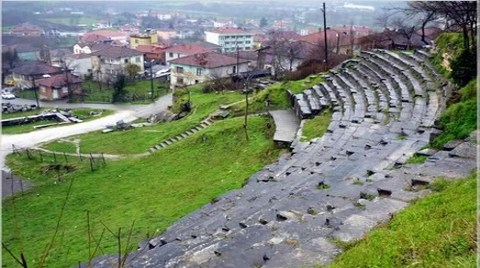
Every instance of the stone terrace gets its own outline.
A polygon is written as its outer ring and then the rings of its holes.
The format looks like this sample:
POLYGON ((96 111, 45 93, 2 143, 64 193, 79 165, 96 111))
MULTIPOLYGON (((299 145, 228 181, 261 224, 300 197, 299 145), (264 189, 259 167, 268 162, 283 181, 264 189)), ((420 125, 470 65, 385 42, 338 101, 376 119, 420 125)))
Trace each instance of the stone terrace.
MULTIPOLYGON (((242 189, 232 191, 177 222, 159 237, 142 242, 137 251, 129 255, 128 262, 131 267, 287 267, 316 264, 328 264, 342 250, 335 241, 353 241, 362 237, 375 226, 390 219, 392 215, 407 206, 408 202, 430 193, 423 186, 439 175, 453 178, 466 175, 476 166, 474 144, 463 141, 451 151, 430 152, 426 163, 419 165, 406 165, 406 160, 429 142, 431 134, 438 133, 433 124, 444 106, 449 86, 436 89, 434 81, 443 81, 426 61, 426 52, 397 52, 383 51, 362 52, 359 60, 349 60, 325 76, 325 82, 306 90, 302 94, 290 95, 294 111, 300 119, 312 118, 325 109, 333 109, 333 120, 324 136, 307 143, 297 142, 291 153, 253 175, 242 189)), ((117 258, 113 255, 98 258, 93 264, 97 267, 111 267, 117 258)))

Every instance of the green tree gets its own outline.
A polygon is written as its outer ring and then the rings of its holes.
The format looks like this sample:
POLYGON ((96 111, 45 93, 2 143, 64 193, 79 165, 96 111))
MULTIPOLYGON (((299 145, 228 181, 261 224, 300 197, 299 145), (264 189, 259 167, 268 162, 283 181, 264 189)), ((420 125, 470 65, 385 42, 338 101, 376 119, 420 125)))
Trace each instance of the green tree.
POLYGON ((124 67, 125 71, 130 79, 134 78, 141 70, 141 69, 138 65, 129 63, 124 67))
POLYGON ((20 60, 19 59, 16 49, 10 49, 3 52, 2 53, 2 61, 8 64, 9 68, 13 68, 16 62, 20 60))
POLYGON ((451 71, 451 76, 454 82, 461 87, 465 86, 465 85, 475 77, 477 73, 477 64, 476 51, 475 47, 470 49, 463 49, 461 53, 454 59, 452 60, 451 65, 452 73, 451 71))
POLYGON ((266 26, 267 26, 267 21, 265 17, 263 17, 260 19, 259 26, 261 28, 262 28, 266 26))
POLYGON ((121 74, 119 75, 118 75, 116 80, 113 86, 114 92, 113 90, 112 99, 112 103, 122 102, 124 100, 126 93, 125 88, 124 90, 125 84, 125 75, 121 74))

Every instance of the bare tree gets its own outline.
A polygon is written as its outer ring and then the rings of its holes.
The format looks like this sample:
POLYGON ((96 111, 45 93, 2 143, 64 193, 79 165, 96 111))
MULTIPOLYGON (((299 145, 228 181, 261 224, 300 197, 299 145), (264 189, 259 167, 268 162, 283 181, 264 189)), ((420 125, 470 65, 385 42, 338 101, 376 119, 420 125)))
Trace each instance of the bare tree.
POLYGON ((411 15, 415 14, 421 16, 420 23, 423 29, 430 21, 437 19, 443 19, 447 24, 449 29, 456 27, 461 29, 464 39, 464 47, 467 49, 475 48, 476 43, 477 25, 477 5, 476 1, 417 1, 408 3, 408 8, 402 10, 411 15))

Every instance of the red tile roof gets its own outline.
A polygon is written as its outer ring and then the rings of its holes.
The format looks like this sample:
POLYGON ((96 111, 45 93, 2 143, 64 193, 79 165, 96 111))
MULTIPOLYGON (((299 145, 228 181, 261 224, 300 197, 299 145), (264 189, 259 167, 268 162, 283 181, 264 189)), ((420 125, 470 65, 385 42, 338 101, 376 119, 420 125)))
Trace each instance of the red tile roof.
POLYGON ((48 74, 59 73, 60 69, 56 67, 48 65, 44 63, 40 63, 34 62, 36 63, 29 63, 18 67, 13 69, 12 73, 23 75, 32 76, 37 75, 48 74))
POLYGON ((127 38, 128 34, 124 32, 108 30, 100 30, 98 31, 88 32, 83 35, 81 39, 81 41, 85 43, 89 43, 107 40, 111 39, 115 37, 123 37, 127 38))
POLYGON ((190 55, 201 53, 210 52, 214 50, 213 48, 208 48, 204 46, 193 44, 183 44, 179 45, 176 45, 169 48, 165 50, 165 52, 170 53, 179 53, 183 54, 190 55))
MULTIPOLYGON (((236 65, 238 60, 234 57, 227 56, 219 53, 213 52, 205 52, 207 53, 202 53, 175 59, 169 62, 172 64, 185 65, 202 67, 209 68, 216 68, 224 66, 236 65)), ((248 61, 240 59, 239 64, 243 63, 247 63, 248 61)))
POLYGON ((253 34, 248 31, 243 30, 234 28, 217 28, 210 30, 209 30, 205 32, 210 32, 222 34, 253 34))
POLYGON ((163 53, 165 49, 164 48, 152 45, 139 45, 134 49, 136 50, 143 53, 163 53))
POLYGON ((143 53, 126 47, 116 46, 110 46, 97 51, 92 53, 91 55, 95 56, 99 56, 109 58, 118 58, 127 57, 138 56, 143 55, 143 53))
MULTIPOLYGON (((40 86, 42 86, 54 88, 61 88, 65 86, 67 86, 66 78, 66 74, 59 74, 51 76, 51 77, 38 80, 37 83, 40 86)), ((82 80, 75 76, 71 74, 68 74, 68 81, 72 84, 82 83, 82 80)))
MULTIPOLYGON (((353 30, 353 37, 354 43, 358 43, 360 37, 367 36, 371 30, 365 27, 354 27, 353 29, 349 26, 347 27, 338 28, 332 29, 327 29, 327 41, 330 46, 334 45, 335 47, 337 44, 337 38, 338 40, 338 46, 345 46, 350 45, 352 41, 351 36, 353 30)), ((322 29, 321 31, 307 35, 296 38, 297 41, 302 41, 314 44, 324 44, 324 32, 322 29)))

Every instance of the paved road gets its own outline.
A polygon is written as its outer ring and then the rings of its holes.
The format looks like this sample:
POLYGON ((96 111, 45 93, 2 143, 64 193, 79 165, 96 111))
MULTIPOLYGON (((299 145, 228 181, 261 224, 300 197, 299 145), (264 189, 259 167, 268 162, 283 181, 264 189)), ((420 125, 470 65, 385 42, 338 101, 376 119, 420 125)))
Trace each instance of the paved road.
MULTIPOLYGON (((64 108, 73 108, 84 107, 110 109, 117 110, 114 114, 92 121, 60 127, 43 129, 28 133, 13 135, 2 135, 1 140, 0 163, 2 168, 5 168, 5 158, 12 150, 12 144, 19 148, 31 147, 37 144, 65 137, 94 131, 105 128, 106 125, 110 125, 120 120, 130 122, 141 117, 147 117, 153 113, 158 113, 166 110, 168 106, 172 104, 172 94, 168 94, 160 98, 154 103, 146 105, 121 105, 99 104, 70 104, 62 102, 49 103, 49 107, 53 105, 64 108)), ((17 99, 18 103, 27 100, 17 99)))

